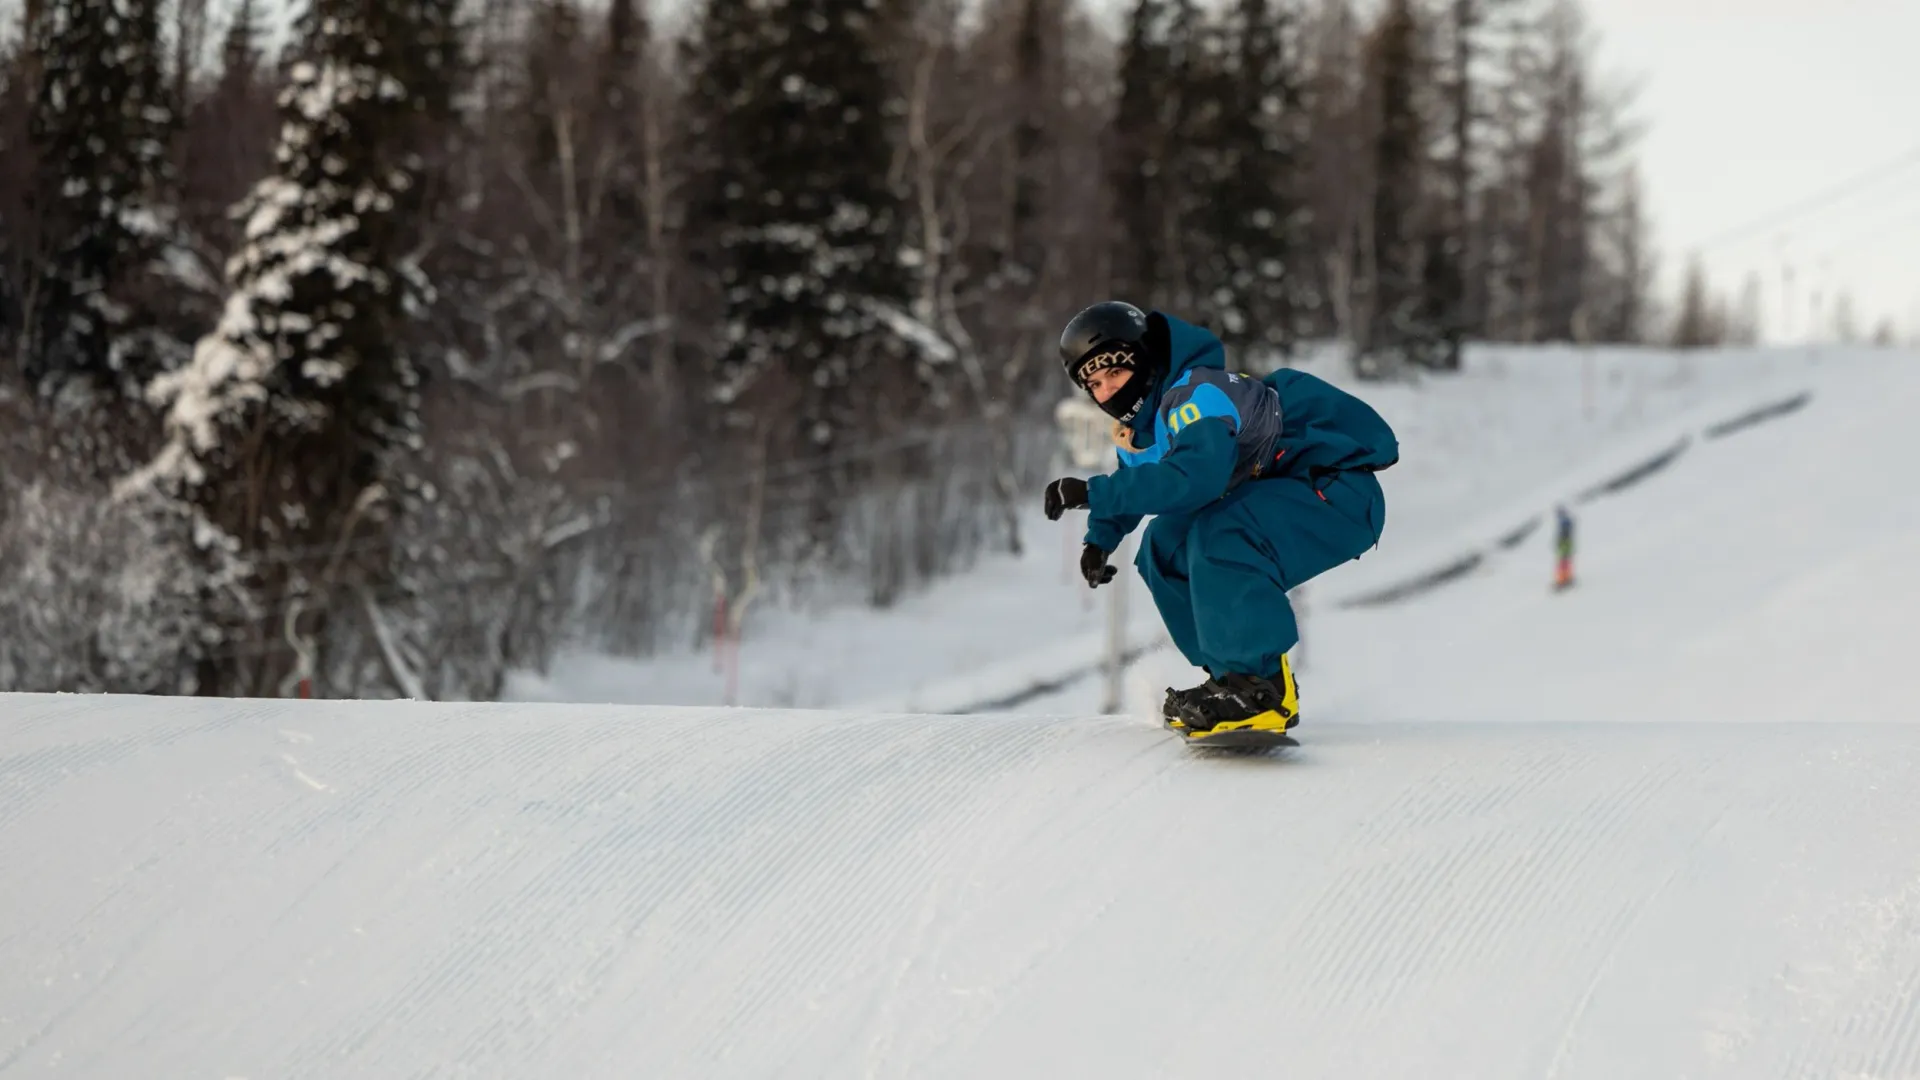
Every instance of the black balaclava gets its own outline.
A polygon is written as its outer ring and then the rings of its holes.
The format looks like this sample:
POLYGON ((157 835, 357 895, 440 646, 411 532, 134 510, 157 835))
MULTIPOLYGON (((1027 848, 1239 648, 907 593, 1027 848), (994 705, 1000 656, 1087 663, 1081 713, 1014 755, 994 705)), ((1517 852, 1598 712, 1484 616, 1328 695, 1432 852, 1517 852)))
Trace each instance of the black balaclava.
POLYGON ((1061 336, 1060 351, 1063 365, 1070 378, 1091 397, 1087 382, 1093 373, 1110 368, 1125 368, 1134 374, 1109 401, 1095 403, 1106 413, 1123 423, 1131 423, 1155 388, 1159 368, 1148 341, 1150 321, 1146 313, 1134 305, 1119 301, 1106 301, 1083 310, 1070 321, 1061 336))
POLYGON ((1123 368, 1132 372, 1132 376, 1105 402, 1095 402, 1101 409, 1123 423, 1130 423, 1137 415, 1153 387, 1154 373, 1137 345, 1117 342, 1102 346, 1083 360, 1074 373, 1075 382, 1092 396, 1088 384, 1093 373, 1110 368, 1123 368))

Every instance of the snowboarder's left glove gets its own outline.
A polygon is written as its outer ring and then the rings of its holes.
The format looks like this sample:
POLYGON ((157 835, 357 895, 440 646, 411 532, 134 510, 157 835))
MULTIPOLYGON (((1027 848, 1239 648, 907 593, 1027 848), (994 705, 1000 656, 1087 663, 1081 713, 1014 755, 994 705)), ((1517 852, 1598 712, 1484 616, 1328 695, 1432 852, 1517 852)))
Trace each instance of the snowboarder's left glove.
POLYGON ((1086 543, 1083 548, 1080 564, 1081 571, 1091 588, 1111 582, 1117 573, 1116 568, 1107 563, 1107 552, 1096 544, 1086 543))
POLYGON ((1045 513, 1049 520, 1058 520, 1066 509, 1088 509, 1088 485, 1085 480, 1075 477, 1066 477, 1050 482, 1045 493, 1045 513))

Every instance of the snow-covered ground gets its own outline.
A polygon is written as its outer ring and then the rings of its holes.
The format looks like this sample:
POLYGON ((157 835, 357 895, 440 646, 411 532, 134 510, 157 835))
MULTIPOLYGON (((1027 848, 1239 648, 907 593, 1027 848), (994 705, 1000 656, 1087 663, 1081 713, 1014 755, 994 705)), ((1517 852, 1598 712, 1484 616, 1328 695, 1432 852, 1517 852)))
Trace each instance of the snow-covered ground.
MULTIPOLYGON (((1920 626, 1920 489, 1911 464, 1920 370, 1911 357, 1860 355, 1704 357, 1681 383, 1662 357, 1604 357, 1623 372, 1589 426, 1565 402, 1567 360, 1493 355, 1457 384, 1376 394, 1408 439, 1388 545, 1313 587, 1302 676, 1307 712, 1300 748, 1262 759, 1196 755, 1140 715, 1189 672, 1162 651, 1130 672, 1131 713, 1095 717, 1098 683, 1085 678, 1012 712, 978 715, 580 704, 240 701, 0 695, 0 1077, 831 1076, 1920 1077, 1920 726, 1909 687, 1920 626), (1637 485, 1579 506, 1579 587, 1551 594, 1549 536, 1490 547, 1498 533, 1685 438, 1685 453, 1637 485), (1469 576, 1394 605, 1339 606, 1467 546, 1487 556, 1469 576), (1700 437, 1713 423, 1805 390, 1804 407, 1723 439, 1700 437)), ((768 619, 748 646, 749 692, 798 700, 921 699, 917 708, 952 707, 1097 656, 1103 614, 1045 545, 887 612, 768 619)), ((712 696, 705 656, 630 664, 580 662, 522 690, 582 696, 712 696)))
MULTIPOLYGON (((1726 722, 1920 719, 1909 685, 1920 634, 1920 486, 1912 462, 1913 423, 1920 414, 1920 367, 1912 356, 1858 356, 1807 377, 1812 395, 1802 409, 1719 439, 1695 439, 1672 465, 1626 490, 1577 508, 1577 587, 1561 595, 1551 592, 1552 538, 1549 526, 1510 552, 1498 550, 1471 576, 1392 606, 1320 612, 1311 629, 1302 691, 1320 719, 1538 720, 1603 724, 1653 719, 1726 722)), ((1147 709, 1167 684, 1204 677, 1165 652, 1140 664, 1131 707, 1147 709)), ((1591 478, 1575 472, 1560 487, 1569 496, 1591 478)), ((1551 507, 1550 489, 1541 491, 1537 509, 1551 507)))
MULTIPOLYGON (((1381 476, 1389 497, 1388 529, 1378 550, 1307 587, 1308 620, 1343 597, 1420 572, 1541 512, 1583 477, 1600 476, 1705 425, 1885 360, 1879 354, 1768 350, 1681 353, 1657 350, 1482 347, 1469 351, 1465 372, 1412 385, 1357 385, 1333 364, 1307 368, 1365 396, 1394 426, 1402 441, 1403 461, 1381 476)), ((1025 533, 1031 544, 1025 558, 999 557, 882 612, 852 604, 809 613, 762 610, 751 621, 737 661, 740 705, 951 711, 994 700, 1096 664, 1106 639, 1106 589, 1092 594, 1073 572, 1082 521, 1046 522, 1036 490, 1025 533)), ((583 653, 562 657, 547 674, 518 673, 507 687, 509 700, 681 704, 721 704, 728 681, 709 653, 692 649, 638 660, 583 653)), ((1102 679, 1091 674, 1062 691, 1019 707, 1044 711, 1094 709, 1105 699, 1102 679)), ((1148 646, 1160 638, 1158 621, 1135 575, 1127 574, 1130 641, 1148 646)))
POLYGON ((1920 725, 1844 722, 1604 726, 1543 723, 1340 723, 1317 727, 1302 748, 1268 759, 1209 759, 1138 719, 882 715, 648 707, 0 697, 0 1077, 711 1077, 1292 1076, 1322 1078, 1910 1077, 1920 1073, 1920 725))

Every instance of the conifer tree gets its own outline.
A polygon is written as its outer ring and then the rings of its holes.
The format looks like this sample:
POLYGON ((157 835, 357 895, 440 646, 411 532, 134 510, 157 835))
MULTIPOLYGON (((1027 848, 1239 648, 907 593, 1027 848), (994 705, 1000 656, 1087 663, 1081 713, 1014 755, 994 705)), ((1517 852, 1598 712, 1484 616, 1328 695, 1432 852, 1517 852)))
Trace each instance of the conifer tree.
POLYGON ((1037 311, 1033 291, 1046 270, 1047 256, 1042 239, 1041 219, 1052 193, 1047 182, 1044 154, 1049 150, 1046 120, 1050 82, 1046 74, 1049 45, 1046 32, 1059 15, 1046 0, 1021 0, 1013 53, 1014 82, 1017 96, 1009 169, 1012 182, 1006 234, 993 269, 998 302, 1016 307, 1014 319, 1024 329, 1047 320, 1037 311))
POLYGON ((1570 341, 1574 315, 1592 284, 1587 280, 1590 182, 1582 161, 1580 132, 1585 118, 1581 75, 1563 49, 1556 53, 1550 78, 1551 91, 1540 130, 1527 155, 1526 178, 1530 264, 1527 279, 1529 286, 1524 312, 1527 339, 1537 341, 1570 341))
POLYGON ((603 184, 609 219, 622 235, 645 236, 647 217, 644 200, 646 137, 644 123, 648 94, 647 55, 651 45, 651 30, 645 13, 635 0, 610 0, 595 89, 594 133, 607 144, 599 149, 607 164, 603 184))
POLYGON ((1486 334, 1487 280, 1483 198, 1490 181, 1485 160, 1492 146, 1485 130, 1500 83, 1511 73, 1499 71, 1498 47, 1501 37, 1509 35, 1528 0, 1446 0, 1429 37, 1434 43, 1434 80, 1443 123, 1436 125, 1436 141, 1445 145, 1436 154, 1427 277, 1443 342, 1435 365, 1448 371, 1459 368, 1464 340, 1486 334))
MULTIPOLYGON (((670 268, 666 263, 665 215, 656 204, 665 186, 658 135, 663 103, 656 99, 651 25, 639 0, 610 0, 597 56, 589 117, 592 142, 587 189, 596 240, 587 254, 589 280, 596 302, 626 327, 648 316, 658 323, 667 315, 670 268)), ((651 368, 652 393, 665 398, 670 370, 663 348, 653 348, 650 363, 636 365, 651 368)), ((660 342, 672 340, 663 333, 655 333, 660 342)))
POLYGON ((1418 52, 1420 29, 1411 0, 1392 0, 1367 43, 1367 72, 1376 103, 1376 131, 1373 148, 1374 188, 1371 215, 1370 317, 1359 359, 1360 373, 1374 376, 1391 374, 1409 363, 1432 367, 1445 346, 1437 324, 1427 260, 1432 234, 1421 219, 1427 164, 1423 123, 1418 96, 1421 59, 1418 52))
POLYGON ((722 288, 723 321, 711 397, 735 425, 750 422, 749 408, 764 389, 791 396, 773 408, 799 420, 798 433, 817 452, 878 421, 881 397, 900 392, 910 371, 906 350, 875 315, 875 303, 903 310, 910 293, 909 279, 897 256, 902 214, 888 179, 892 153, 889 116, 896 103, 879 53, 883 36, 878 0, 713 0, 705 6, 689 55, 692 89, 688 143, 693 150, 691 223, 722 288))
MULTIPOLYGON (((300 49, 280 101, 282 125, 272 174, 258 183, 242 205, 243 245, 227 266, 231 293, 218 326, 200 340, 190 364, 155 381, 151 395, 167 405, 168 444, 122 490, 156 483, 192 505, 206 532, 257 561, 252 587, 270 627, 296 602, 309 610, 328 604, 340 561, 282 553, 349 549, 372 533, 358 532, 418 493, 406 463, 421 443, 417 372, 405 320, 428 288, 408 255, 429 206, 424 138, 450 107, 456 48, 452 0, 318 0, 299 21, 300 49)), ((257 690, 274 674, 232 658, 203 672, 203 693, 257 690)), ((269 632, 262 628, 227 627, 234 640, 269 632)))
POLYGON ((1207 239, 1215 256, 1204 305, 1230 346, 1256 346, 1285 353, 1300 335, 1302 314, 1313 302, 1307 283, 1306 211, 1302 203, 1305 128, 1299 66, 1293 51, 1293 12, 1277 0, 1238 0, 1224 29, 1232 53, 1224 57, 1219 124, 1210 134, 1210 152, 1220 167, 1207 202, 1212 229, 1207 239))
POLYGON ((1169 36, 1177 0, 1138 0, 1132 11, 1119 62, 1120 95, 1112 127, 1109 157, 1115 209, 1113 234, 1109 237, 1114 294, 1146 306, 1155 303, 1169 255, 1161 222, 1169 187, 1165 176, 1172 110, 1177 107, 1175 81, 1176 63, 1169 36))
POLYGON ((168 212, 163 202, 171 183, 167 149, 175 117, 166 93, 159 35, 159 0, 46 0, 31 30, 39 80, 30 121, 30 137, 38 167, 30 212, 37 220, 39 265, 24 312, 26 377, 45 391, 56 391, 76 379, 131 395, 168 361, 165 353, 140 337, 150 320, 129 301, 128 286, 159 246, 168 212))
POLYGON ((222 59, 218 85, 221 89, 248 87, 259 78, 260 52, 260 30, 254 0, 241 0, 236 7, 222 44, 221 55, 222 59))
POLYGON ((1459 369, 1463 341, 1477 325, 1469 284, 1470 235, 1474 216, 1474 162, 1477 32, 1484 17, 1484 0, 1451 0, 1448 16, 1449 46, 1448 68, 1443 78, 1451 146, 1441 175, 1447 188, 1443 216, 1445 235, 1432 253, 1435 263, 1432 272, 1445 347, 1441 367, 1459 369))
POLYGON ((1696 255, 1689 263, 1683 285, 1682 295, 1672 335, 1672 345, 1684 349, 1697 349, 1721 344, 1726 338, 1725 321, 1711 292, 1703 265, 1696 255))
POLYGON ((1589 319, 1593 337, 1603 342, 1638 343, 1645 340, 1649 298, 1655 268, 1637 173, 1629 168, 1619 182, 1615 207, 1603 220, 1601 242, 1610 257, 1611 271, 1591 299, 1593 317, 1589 319))
POLYGON ((34 173, 33 150, 28 132, 30 92, 28 74, 30 51, 13 42, 0 49, 0 387, 16 383, 23 374, 14 359, 19 355, 24 320, 22 306, 33 261, 32 251, 34 247, 28 201, 34 173))

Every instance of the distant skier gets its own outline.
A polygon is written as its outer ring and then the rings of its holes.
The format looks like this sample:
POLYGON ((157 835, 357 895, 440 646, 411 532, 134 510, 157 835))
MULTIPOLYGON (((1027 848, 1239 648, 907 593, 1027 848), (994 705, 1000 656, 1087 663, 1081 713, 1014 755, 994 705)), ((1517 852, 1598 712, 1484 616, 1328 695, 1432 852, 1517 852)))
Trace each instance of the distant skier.
POLYGON ((1374 473, 1398 462, 1398 441, 1388 424, 1366 403, 1309 374, 1286 368, 1259 379, 1225 370, 1225 349, 1216 335, 1169 315, 1112 300, 1087 308, 1068 322, 1059 344, 1068 376, 1112 418, 1120 468, 1108 476, 1056 478, 1045 490, 1045 513, 1054 521, 1067 509, 1090 509, 1080 565, 1089 586, 1105 585, 1116 575, 1106 558, 1145 516, 1152 515, 1135 560, 1173 641, 1188 661, 1210 675, 1200 686, 1166 693, 1166 725, 1194 741, 1229 731, 1285 731, 1299 722, 1298 687, 1286 655, 1300 639, 1287 591, 1376 546, 1385 523, 1385 497, 1374 473))
POLYGON ((1557 560, 1554 587, 1558 591, 1571 587, 1574 583, 1573 565, 1574 547, 1574 519, 1563 504, 1555 509, 1556 529, 1555 543, 1557 560))

